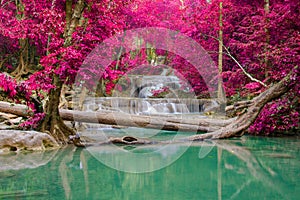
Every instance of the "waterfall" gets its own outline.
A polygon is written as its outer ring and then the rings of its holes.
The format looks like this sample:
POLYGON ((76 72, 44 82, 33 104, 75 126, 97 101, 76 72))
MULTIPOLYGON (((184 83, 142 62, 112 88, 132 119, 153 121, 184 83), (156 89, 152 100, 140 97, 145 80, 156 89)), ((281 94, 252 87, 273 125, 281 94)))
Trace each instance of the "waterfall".
POLYGON ((131 114, 144 114, 148 115, 155 114, 195 114, 218 109, 219 105, 217 101, 208 99, 198 99, 188 91, 182 90, 180 80, 176 75, 167 75, 163 74, 161 75, 131 75, 127 77, 130 81, 130 84, 126 91, 122 92, 126 95, 123 97, 100 97, 87 99, 84 103, 84 109, 87 111, 108 110, 113 111, 123 112, 131 114), (161 89, 165 87, 169 89, 164 98, 155 98, 153 91, 161 89), (183 98, 177 97, 181 95, 185 97, 183 98), (130 97, 127 97, 128 93, 130 97))
POLYGON ((84 110, 89 111, 106 110, 110 110, 132 114, 195 114, 200 113, 214 109, 218 108, 219 105, 216 100, 202 99, 192 99, 160 98, 145 98, 111 97, 97 97, 99 98, 87 99, 84 103, 84 110))

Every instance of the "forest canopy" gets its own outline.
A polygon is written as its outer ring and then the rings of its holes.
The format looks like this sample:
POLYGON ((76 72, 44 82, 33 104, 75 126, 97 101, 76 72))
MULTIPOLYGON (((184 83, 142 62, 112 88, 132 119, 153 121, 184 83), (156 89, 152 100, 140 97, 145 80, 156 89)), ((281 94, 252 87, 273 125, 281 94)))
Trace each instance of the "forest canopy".
MULTIPOLYGON (((229 103, 245 100, 251 100, 285 77, 300 64, 300 39, 299 0, 279 0, 269 1, 249 0, 245 1, 229 0, 132 0, 128 1, 116 0, 18 0, 14 1, 2 0, 0 4, 0 85, 1 99, 7 101, 26 104, 31 108, 32 114, 20 126, 24 128, 33 128, 48 132, 55 135, 60 134, 66 137, 74 132, 62 122, 59 116, 60 97, 65 86, 72 85, 85 59, 94 48, 106 39, 127 30, 150 27, 159 27, 177 31, 196 41, 209 53, 219 70, 212 79, 222 78, 225 95, 229 103), (41 105, 46 101, 46 107, 41 105)), ((157 49, 150 44, 145 48, 127 53, 120 53, 110 65, 106 67, 100 82, 102 86, 99 96, 111 96, 113 91, 121 88, 115 87, 117 82, 128 71, 141 64, 149 64, 160 57, 164 57, 168 65, 174 69, 190 83, 192 91, 198 96, 204 98, 208 97, 207 87, 202 78, 187 61, 169 52, 157 49)), ((266 135, 299 130, 300 107, 299 68, 291 78, 296 80, 286 93, 279 98, 266 104, 254 123, 248 129, 248 133, 266 135)), ((89 74, 95 74, 96 66, 87 73, 81 74, 88 82, 89 74)), ((209 70, 206 75, 210 77, 209 70)))

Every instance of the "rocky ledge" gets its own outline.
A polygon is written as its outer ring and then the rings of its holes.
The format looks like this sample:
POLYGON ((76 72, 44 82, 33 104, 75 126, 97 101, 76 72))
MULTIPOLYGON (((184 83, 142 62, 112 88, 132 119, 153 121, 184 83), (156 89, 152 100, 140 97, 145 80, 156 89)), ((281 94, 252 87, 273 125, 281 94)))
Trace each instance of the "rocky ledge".
POLYGON ((54 138, 53 138, 49 135, 45 133, 34 131, 9 130, 0 130, 0 153, 8 152, 12 151, 17 152, 26 150, 27 151, 36 151, 50 149, 54 148, 58 148, 59 146, 55 140, 54 138))

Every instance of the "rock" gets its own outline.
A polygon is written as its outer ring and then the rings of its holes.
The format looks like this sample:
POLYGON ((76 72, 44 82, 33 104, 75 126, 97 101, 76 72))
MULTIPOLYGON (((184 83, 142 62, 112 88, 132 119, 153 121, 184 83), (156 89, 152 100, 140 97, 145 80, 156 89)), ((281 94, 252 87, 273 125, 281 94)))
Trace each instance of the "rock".
POLYGON ((208 101, 204 103, 203 108, 203 112, 214 112, 220 109, 220 104, 216 101, 210 100, 206 100, 208 101))
POLYGON ((127 145, 140 144, 153 144, 154 142, 152 141, 141 139, 130 136, 124 136, 121 138, 117 138, 119 137, 113 138, 109 138, 109 142, 115 144, 123 144, 127 145))
POLYGON ((142 89, 141 90, 138 95, 139 98, 146 98, 154 96, 153 95, 153 93, 151 91, 157 88, 151 87, 145 87, 142 89))
POLYGON ((59 147, 58 143, 56 142, 54 138, 49 135, 45 133, 33 131, 10 130, 2 130, 0 133, 0 153, 12 151, 16 152, 24 150, 33 151, 39 150, 37 151, 39 151, 51 148, 55 148, 59 147))
POLYGON ((92 111, 96 111, 99 110, 99 106, 96 104, 94 105, 90 105, 89 104, 88 109, 92 111))
POLYGON ((3 130, 12 129, 12 126, 7 125, 4 123, 0 123, 0 130, 3 130))
POLYGON ((78 133, 75 135, 69 136, 69 142, 72 142, 75 146, 80 147, 85 147, 85 145, 81 139, 79 134, 78 133))

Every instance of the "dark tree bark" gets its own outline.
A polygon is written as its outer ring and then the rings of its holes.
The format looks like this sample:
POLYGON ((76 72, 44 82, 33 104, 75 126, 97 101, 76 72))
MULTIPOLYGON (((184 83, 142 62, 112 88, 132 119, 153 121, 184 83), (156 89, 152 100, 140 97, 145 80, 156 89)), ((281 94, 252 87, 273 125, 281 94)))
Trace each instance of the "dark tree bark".
POLYGON ((64 144, 68 142, 69 138, 69 135, 73 135, 75 134, 74 130, 64 124, 63 120, 60 116, 59 109, 58 109, 61 91, 62 85, 62 83, 57 75, 54 75, 53 79, 53 83, 56 87, 57 88, 51 90, 49 95, 49 99, 46 105, 45 111, 46 115, 42 123, 41 124, 40 129, 42 132, 46 132, 53 136, 56 140, 57 141, 59 141, 64 144))

